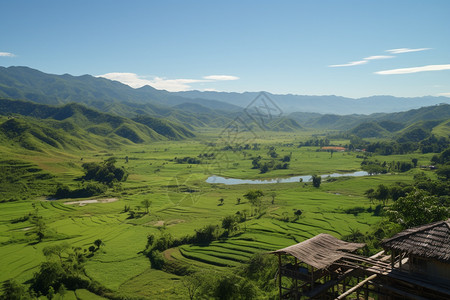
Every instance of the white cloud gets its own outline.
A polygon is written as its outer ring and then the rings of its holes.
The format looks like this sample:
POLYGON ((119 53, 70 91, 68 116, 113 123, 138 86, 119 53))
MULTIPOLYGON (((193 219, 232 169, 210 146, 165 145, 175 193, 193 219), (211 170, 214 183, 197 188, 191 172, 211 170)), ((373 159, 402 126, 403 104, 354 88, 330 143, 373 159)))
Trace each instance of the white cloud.
POLYGON ((399 54, 404 53, 415 52, 429 50, 432 48, 418 48, 414 49, 408 48, 396 48, 398 49, 393 49, 387 50, 385 51, 394 54, 399 54))
POLYGON ((386 59, 392 58, 396 57, 394 56, 378 55, 376 56, 370 56, 363 59, 366 60, 371 60, 386 59))
POLYGON ((213 75, 205 76, 201 79, 168 79, 160 77, 154 77, 150 79, 144 76, 140 76, 134 73, 115 73, 109 73, 96 76, 112 80, 118 81, 122 83, 126 84, 133 88, 139 88, 148 85, 161 90, 165 90, 173 92, 182 91, 192 90, 191 84, 195 83, 210 82, 230 80, 236 80, 240 78, 236 76, 226 75, 213 75))
POLYGON ((203 78, 207 80, 220 81, 238 80, 240 78, 236 76, 226 75, 210 75, 208 76, 204 76, 203 78))
POLYGON ((420 67, 402 68, 398 69, 386 70, 375 72, 375 74, 385 75, 404 74, 416 73, 420 72, 433 71, 450 70, 450 64, 444 64, 442 65, 429 65, 420 67))
POLYGON ((0 57, 14 57, 16 56, 12 53, 6 52, 0 52, 0 57))
POLYGON ((329 67, 344 67, 355 66, 365 64, 367 64, 369 61, 374 60, 387 59, 392 58, 395 56, 380 55, 376 55, 374 56, 370 56, 363 59, 364 60, 349 62, 351 63, 333 65, 329 65, 329 67))
POLYGON ((356 61, 345 64, 329 65, 329 67, 342 67, 353 66, 365 64, 369 61, 366 60, 362 60, 360 61, 356 61))
POLYGON ((450 97, 450 92, 445 92, 447 93, 439 93, 438 96, 443 96, 450 97))

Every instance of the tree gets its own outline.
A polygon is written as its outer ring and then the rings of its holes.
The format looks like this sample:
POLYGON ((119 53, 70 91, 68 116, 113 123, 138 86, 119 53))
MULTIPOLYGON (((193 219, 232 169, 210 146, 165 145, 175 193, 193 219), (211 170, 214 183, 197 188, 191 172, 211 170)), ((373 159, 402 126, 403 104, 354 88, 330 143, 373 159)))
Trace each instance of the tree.
POLYGON ((63 257, 67 257, 68 256, 68 252, 70 249, 70 245, 66 242, 64 243, 58 244, 44 247, 42 251, 43 251, 44 256, 48 257, 46 258, 51 258, 52 256, 56 256, 61 264, 62 266, 63 262, 63 257))
POLYGON ((375 190, 372 188, 369 189, 364 192, 364 193, 368 199, 369 199, 372 204, 373 202, 373 201, 375 198, 375 190))
POLYGON ((218 205, 223 205, 224 199, 225 198, 220 198, 218 201, 221 203, 218 205))
POLYGON ((226 229, 227 231, 230 236, 232 232, 238 229, 238 224, 235 216, 231 215, 226 217, 222 220, 222 228, 226 229))
POLYGON ((100 246, 104 245, 103 241, 100 239, 98 239, 94 241, 94 244, 97 248, 98 250, 100 247, 100 246))
POLYGON ((276 192, 273 192, 269 195, 272 197, 272 201, 271 204, 274 204, 275 200, 276 195, 277 196, 276 192))
POLYGON ((425 191, 419 190, 415 190, 406 196, 400 198, 395 202, 391 206, 387 211, 390 221, 400 224, 405 228, 408 228, 425 224, 441 220, 444 220, 450 216, 450 211, 448 207, 440 205, 438 197, 428 195, 425 191))
POLYGON ((149 207, 150 207, 152 203, 153 202, 147 199, 144 200, 140 203, 144 206, 146 214, 149 214, 149 207))
POLYGON ((295 212, 294 213, 294 214, 297 221, 302 214, 302 211, 298 209, 293 211, 295 212))
POLYGON ((26 290, 24 286, 18 283, 14 280, 13 279, 9 279, 9 280, 4 281, 2 285, 2 289, 3 293, 0 296, 0 300, 16 300, 31 299, 29 294, 26 290))
POLYGON ((236 200, 236 204, 239 205, 241 201, 241 198, 237 198, 236 200))
POLYGON ((46 228, 47 228, 46 224, 41 216, 39 216, 38 217, 37 212, 30 220, 31 223, 35 225, 34 232, 36 235, 39 243, 40 243, 45 236, 46 228))
POLYGON ((245 198, 250 202, 252 206, 256 206, 260 205, 260 197, 261 197, 265 194, 260 190, 251 190, 244 194, 244 198, 245 198))
POLYGON ((182 282, 184 286, 187 290, 188 294, 190 300, 193 300, 198 292, 203 283, 203 279, 199 273, 194 273, 189 275, 185 276, 182 277, 182 282))
POLYGON ((414 166, 415 169, 417 167, 418 159, 417 158, 414 158, 411 160, 414 166))
POLYGON ((445 180, 449 180, 450 178, 450 165, 441 165, 443 166, 439 166, 438 171, 437 169, 436 173, 440 179, 445 180))
POLYGON ((314 187, 319 188, 321 184, 321 176, 317 175, 312 175, 312 178, 311 179, 314 187))
POLYGON ((389 188, 386 186, 382 184, 378 185, 377 189, 375 192, 375 199, 382 201, 383 205, 384 206, 389 197, 389 188))

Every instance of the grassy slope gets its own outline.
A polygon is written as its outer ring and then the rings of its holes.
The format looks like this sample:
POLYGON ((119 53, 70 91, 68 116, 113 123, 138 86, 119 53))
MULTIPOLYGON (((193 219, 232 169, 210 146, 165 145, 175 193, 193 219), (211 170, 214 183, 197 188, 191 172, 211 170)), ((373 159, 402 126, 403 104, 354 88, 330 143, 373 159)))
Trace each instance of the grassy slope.
MULTIPOLYGON (((148 234, 159 234, 159 225, 164 222, 166 230, 176 237, 193 234, 194 230, 209 224, 220 224, 222 218, 238 211, 250 213, 251 207, 242 196, 249 189, 260 188, 267 194, 273 191, 277 193, 274 206, 269 195, 262 198, 266 213, 259 219, 253 217, 241 225, 244 232, 223 242, 217 241, 206 247, 185 245, 171 251, 168 255, 172 259, 201 268, 221 269, 225 266, 235 266, 255 252, 268 251, 287 246, 311 237, 321 232, 326 232, 338 237, 356 229, 366 232, 379 218, 366 213, 356 216, 343 213, 344 209, 359 206, 367 208, 371 205, 363 195, 365 190, 380 183, 392 183, 396 181, 410 181, 414 170, 407 174, 342 179, 332 182, 324 182, 319 189, 300 183, 252 186, 242 185, 233 186, 211 185, 204 183, 210 172, 232 177, 249 178, 287 176, 291 174, 321 174, 358 170, 360 161, 353 153, 334 153, 332 158, 329 153, 315 152, 316 148, 297 148, 296 143, 311 133, 280 133, 260 132, 251 142, 262 143, 260 151, 248 150, 247 157, 231 152, 227 153, 237 165, 230 164, 228 169, 210 169, 200 165, 177 164, 172 161, 173 157, 196 156, 206 148, 206 142, 217 136, 218 131, 205 131, 202 138, 196 140, 155 142, 147 145, 130 145, 126 148, 105 150, 97 146, 90 151, 39 153, 26 151, 15 153, 9 148, 3 148, 5 157, 30 161, 46 172, 56 175, 56 179, 47 179, 44 183, 49 184, 53 180, 75 185, 73 179, 81 174, 81 162, 103 160, 113 155, 119 158, 118 165, 126 167, 131 174, 122 191, 109 193, 119 197, 120 201, 104 204, 90 204, 82 207, 65 205, 63 200, 52 202, 42 201, 34 195, 17 202, 0 203, 0 263, 5 271, 0 273, 0 281, 13 277, 23 282, 30 278, 43 258, 42 248, 63 239, 74 246, 87 247, 96 239, 101 238, 106 244, 88 263, 86 268, 89 275, 104 285, 121 293, 155 299, 179 299, 186 296, 178 276, 150 269, 149 261, 138 252, 144 249, 148 234), (287 170, 272 171, 266 174, 260 174, 251 168, 250 156, 266 156, 267 145, 275 145, 280 156, 292 152, 291 167, 287 170), (29 222, 11 223, 12 219, 22 217, 32 210, 32 202, 38 207, 51 232, 51 239, 35 245, 30 244, 34 237, 26 234, 33 228, 29 222), (151 214, 139 219, 127 219, 127 214, 122 212, 124 205, 130 205, 135 210, 143 199, 152 199, 151 214), (300 209, 304 212, 296 223, 288 223, 277 220, 286 213, 292 218, 294 209, 300 209), (194 193, 185 192, 187 187, 199 191, 194 193), (224 198, 224 205, 218 205, 219 198, 224 198), (235 204, 238 197, 242 198, 241 205, 235 204), (129 156, 129 163, 125 164, 125 156, 129 156)), ((419 165, 429 160, 429 155, 420 155, 419 165)))

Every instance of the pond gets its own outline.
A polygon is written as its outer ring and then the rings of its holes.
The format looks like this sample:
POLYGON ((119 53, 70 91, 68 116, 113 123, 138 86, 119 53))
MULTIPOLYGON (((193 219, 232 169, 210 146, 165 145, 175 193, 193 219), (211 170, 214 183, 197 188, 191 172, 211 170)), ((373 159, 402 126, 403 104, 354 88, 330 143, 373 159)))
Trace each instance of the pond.
MULTIPOLYGON (((229 178, 213 175, 206 179, 206 182, 211 184, 216 183, 228 185, 247 184, 267 184, 282 183, 286 183, 299 182, 301 179, 304 183, 310 181, 312 177, 311 175, 301 176, 296 176, 284 178, 260 179, 247 179, 229 178)), ((344 176, 357 177, 370 175, 364 171, 357 171, 352 173, 345 173, 343 174, 339 173, 335 173, 331 174, 321 175, 322 178, 333 177, 342 177, 344 176)))

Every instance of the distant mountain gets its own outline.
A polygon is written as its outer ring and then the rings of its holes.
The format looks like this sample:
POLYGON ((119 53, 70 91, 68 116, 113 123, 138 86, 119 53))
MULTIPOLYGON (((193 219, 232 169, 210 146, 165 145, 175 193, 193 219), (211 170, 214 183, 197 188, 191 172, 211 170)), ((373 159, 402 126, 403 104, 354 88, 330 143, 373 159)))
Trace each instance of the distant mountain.
MULTIPOLYGON (((169 109, 184 104, 195 104, 199 110, 195 110, 195 106, 189 106, 189 112, 202 113, 202 107, 206 107, 218 113, 227 112, 239 112, 253 101, 260 94, 256 92, 249 92, 239 93, 190 91, 173 93, 146 86, 135 89, 119 82, 89 75, 73 76, 68 74, 60 75, 47 74, 27 67, 0 67, 0 97, 26 100, 46 104, 63 104, 72 102, 83 103, 100 110, 128 117, 132 117, 138 114, 147 114, 155 116, 167 114, 169 109)), ((401 98, 390 96, 376 96, 357 99, 335 96, 279 95, 266 93, 275 104, 286 114, 293 112, 311 112, 325 114, 335 114, 339 115, 383 113, 399 112, 442 103, 450 103, 450 97, 428 97, 401 98)))
POLYGON ((292 113, 287 116, 297 121, 301 126, 309 128, 327 129, 344 130, 348 130, 358 126, 360 124, 368 122, 377 122, 377 125, 388 132, 392 132, 397 131, 409 125, 420 121, 441 120, 450 119, 450 104, 441 104, 432 106, 409 110, 404 112, 392 113, 378 113, 367 115, 345 115, 327 114, 323 115, 315 113, 292 113))
MULTIPOLYGON (((404 111, 412 109, 444 103, 450 103, 450 97, 432 97, 432 96, 408 98, 402 98, 390 96, 376 96, 357 99, 335 96, 334 95, 328 96, 286 95, 279 95, 266 93, 275 104, 286 114, 292 112, 312 112, 324 114, 335 114, 340 115, 359 114, 386 113, 404 111)), ((210 99, 224 102, 243 107, 247 106, 253 100, 257 97, 259 93, 253 92, 237 93, 215 92, 188 91, 175 93, 185 98, 200 99, 210 99)))
POLYGON ((126 116, 130 116, 140 113, 157 114, 169 107, 184 103, 195 103, 215 110, 234 111, 241 110, 240 107, 214 100, 184 98, 176 94, 146 86, 136 89, 119 82, 89 75, 73 76, 68 74, 60 75, 47 74, 27 67, 0 67, 0 97, 27 100, 44 104, 64 104, 72 102, 83 103, 100 110, 126 116))
POLYGON ((104 137, 114 138, 119 137, 135 143, 149 142, 154 140, 175 139, 182 139, 195 136, 190 130, 181 125, 175 123, 160 119, 148 117, 145 120, 142 116, 135 121, 127 118, 101 112, 87 107, 83 105, 72 103, 61 106, 53 106, 18 100, 0 99, 0 115, 7 116, 25 116, 47 121, 44 123, 54 128, 61 129, 72 134, 76 132, 75 127, 87 132, 104 137))

